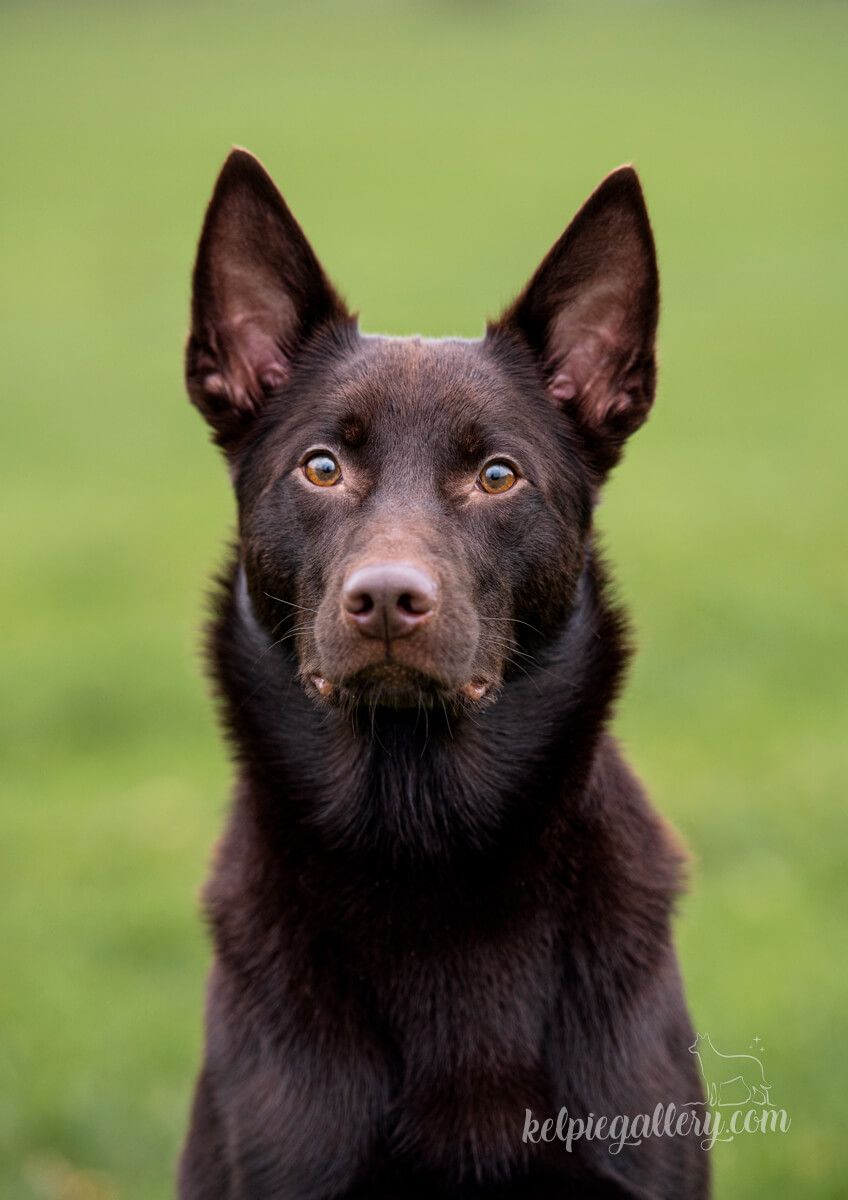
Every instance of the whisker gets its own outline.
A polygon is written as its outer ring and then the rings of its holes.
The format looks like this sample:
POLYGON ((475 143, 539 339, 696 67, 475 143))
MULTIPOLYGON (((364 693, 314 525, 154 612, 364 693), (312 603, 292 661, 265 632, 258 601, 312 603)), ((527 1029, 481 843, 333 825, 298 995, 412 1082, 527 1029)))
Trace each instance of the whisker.
POLYGON ((423 758, 425 752, 429 742, 429 718, 426 706, 422 704, 423 696, 422 690, 419 686, 418 690, 419 704, 423 710, 425 723, 425 738, 419 758, 423 758))
POLYGON ((522 664, 512 659, 509 655, 505 655, 505 660, 518 669, 531 681, 536 688, 537 692, 541 693, 538 682, 522 664))
POLYGON ((317 608, 312 608, 291 602, 275 596, 264 591, 265 596, 277 602, 302 611, 315 613, 319 612, 317 608))
POLYGON ((537 658, 527 652, 520 649, 517 642, 513 639, 500 638, 496 635, 489 635, 489 640, 509 647, 517 654, 535 664, 539 664, 537 658))
POLYGON ((449 716, 447 707, 443 696, 439 695, 439 699, 444 713, 449 735, 452 741, 453 739, 453 734, 449 716))
POLYGON ((522 625, 527 627, 540 636, 544 636, 543 632, 528 622, 521 619, 510 617, 481 616, 477 619, 485 621, 496 621, 505 622, 517 625, 522 625))
POLYGON ((313 623, 309 622, 294 627, 280 638, 270 643, 262 652, 253 663, 253 670, 258 666, 271 650, 310 628, 313 623))

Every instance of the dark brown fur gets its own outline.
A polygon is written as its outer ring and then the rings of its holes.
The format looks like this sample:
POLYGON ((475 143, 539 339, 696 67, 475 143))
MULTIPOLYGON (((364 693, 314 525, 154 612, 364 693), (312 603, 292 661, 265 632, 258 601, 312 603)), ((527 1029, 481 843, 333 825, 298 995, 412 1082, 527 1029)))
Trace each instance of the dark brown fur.
POLYGON ((222 171, 200 241, 188 357, 188 389, 227 455, 239 502, 239 544, 218 596, 210 657, 237 766, 235 802, 205 896, 216 949, 207 1000, 207 1045, 179 1176, 184 1200, 460 1197, 706 1197, 706 1157, 692 1138, 650 1138, 613 1156, 604 1142, 525 1144, 525 1109, 539 1116, 635 1113, 703 1099, 688 1047, 693 1040, 669 931, 682 857, 606 730, 628 654, 623 617, 610 600, 591 532, 601 482, 653 400, 657 283, 651 234, 635 172, 624 167, 602 183, 510 310, 477 342, 362 337, 257 160, 236 150, 222 171), (438 604, 410 637, 365 638, 339 600, 354 568, 374 562, 414 562, 438 585, 438 604), (338 487, 314 487, 300 465, 316 446, 332 451, 344 470, 338 487), (519 479, 504 495, 488 495, 477 482, 482 463, 507 457, 519 479))

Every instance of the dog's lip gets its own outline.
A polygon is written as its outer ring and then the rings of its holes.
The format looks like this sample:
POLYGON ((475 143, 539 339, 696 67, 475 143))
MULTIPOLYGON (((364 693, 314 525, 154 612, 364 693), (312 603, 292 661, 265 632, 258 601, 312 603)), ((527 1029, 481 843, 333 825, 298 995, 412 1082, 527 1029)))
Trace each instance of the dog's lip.
POLYGON ((422 687, 432 692, 458 694, 473 702, 479 702, 486 698, 492 689, 492 682, 480 676, 474 676, 462 685, 448 686, 443 680, 402 664, 387 660, 335 682, 322 673, 311 673, 309 677, 314 688, 324 700, 334 699, 341 691, 350 695, 365 694, 376 685, 380 685, 389 692, 418 693, 422 687))
POLYGON ((352 696, 367 693, 378 686, 387 692, 414 692, 424 688, 433 691, 453 691, 439 678, 417 669, 395 661, 388 659, 336 679, 331 679, 320 673, 315 673, 310 676, 312 684, 323 698, 330 698, 341 691, 352 696))

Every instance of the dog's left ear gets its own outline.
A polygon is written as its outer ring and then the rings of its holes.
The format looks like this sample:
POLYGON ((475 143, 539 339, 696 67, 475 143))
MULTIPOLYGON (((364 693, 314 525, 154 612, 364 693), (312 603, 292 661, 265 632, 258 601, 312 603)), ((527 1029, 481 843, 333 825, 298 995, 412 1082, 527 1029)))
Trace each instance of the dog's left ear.
POLYGON ((557 241, 517 300, 490 330, 518 336, 536 356, 549 397, 574 418, 592 446, 598 467, 606 471, 617 460, 624 440, 645 421, 654 396, 656 371, 654 346, 659 304, 658 276, 653 238, 639 179, 633 167, 623 166, 605 178, 557 241))

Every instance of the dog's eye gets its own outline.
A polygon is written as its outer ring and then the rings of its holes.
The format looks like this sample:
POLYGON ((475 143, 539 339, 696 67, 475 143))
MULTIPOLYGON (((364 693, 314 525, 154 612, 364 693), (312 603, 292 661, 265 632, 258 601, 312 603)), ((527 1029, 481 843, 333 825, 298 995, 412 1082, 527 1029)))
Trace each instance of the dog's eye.
POLYGON ((325 451, 311 456, 303 465, 304 474, 311 483, 320 487, 328 487, 334 485, 341 477, 341 467, 333 456, 325 451))
POLYGON ((515 471, 508 463, 498 460, 489 463, 481 469, 478 479, 483 490, 490 494, 500 494, 512 488, 517 478, 515 471))

